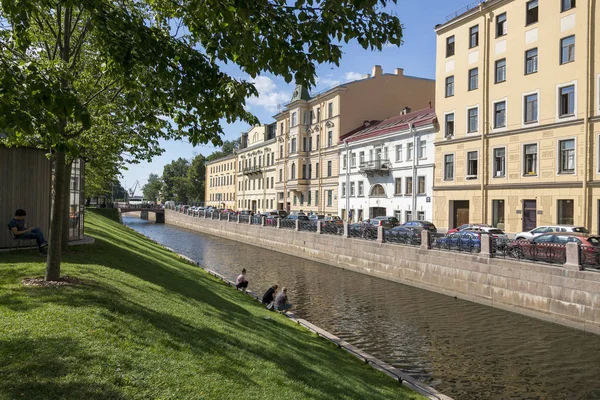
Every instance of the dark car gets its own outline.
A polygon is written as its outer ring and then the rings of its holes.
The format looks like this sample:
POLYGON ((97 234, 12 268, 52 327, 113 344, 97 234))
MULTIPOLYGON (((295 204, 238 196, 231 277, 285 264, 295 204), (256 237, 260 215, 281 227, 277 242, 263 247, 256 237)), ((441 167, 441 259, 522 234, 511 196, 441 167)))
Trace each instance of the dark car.
POLYGON ((397 226, 390 229, 385 229, 385 242, 392 242, 412 244, 420 244, 421 239, 420 234, 415 231, 402 226, 397 226))
POLYGON ((580 244, 582 249, 581 256, 582 260, 591 261, 595 264, 600 264, 600 254, 598 250, 600 247, 600 236, 595 236, 578 233, 560 233, 541 234, 530 241, 522 240, 518 240, 509 244, 506 250, 507 254, 514 258, 521 258, 551 262, 562 263, 566 262, 566 245, 571 242, 580 244))
POLYGON ((390 228, 400 225, 399 221, 396 217, 390 216, 380 216, 378 217, 370 218, 369 223, 374 226, 383 226, 386 228, 390 228))
POLYGON ((419 232, 423 230, 427 230, 432 233, 437 233, 437 229, 435 225, 432 223, 428 221, 419 220, 417 221, 409 221, 405 222, 402 226, 409 229, 419 232))
POLYGON ((284 210, 276 210, 272 212, 274 212, 279 213, 277 214, 281 217, 279 218, 284 218, 289 214, 284 210))
POLYGON ((471 251, 471 252, 480 250, 481 246, 481 240, 479 232, 469 231, 459 231, 437 239, 435 243, 436 247, 446 249, 452 249, 464 251, 471 251))
POLYGON ((310 221, 309 217, 305 215, 301 215, 293 214, 294 215, 289 215, 283 219, 290 220, 309 221, 310 221))

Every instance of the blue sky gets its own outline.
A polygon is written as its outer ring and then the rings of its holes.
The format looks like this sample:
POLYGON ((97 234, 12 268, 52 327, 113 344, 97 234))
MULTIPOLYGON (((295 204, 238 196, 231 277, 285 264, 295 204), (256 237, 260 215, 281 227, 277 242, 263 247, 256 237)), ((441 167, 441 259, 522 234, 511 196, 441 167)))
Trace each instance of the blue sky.
MULTIPOLYGON (((400 47, 386 47, 380 52, 372 52, 364 49, 354 42, 344 46, 344 55, 339 66, 321 65, 318 69, 319 84, 312 91, 318 91, 343 82, 356 79, 365 74, 370 74, 374 65, 381 65, 384 72, 392 73, 395 68, 403 68, 406 75, 435 78, 435 25, 446 21, 446 16, 473 2, 473 0, 425 0, 418 1, 398 0, 398 4, 389 8, 395 12, 404 26, 403 36, 404 44, 400 47)), ((146 162, 134 165, 129 165, 127 170, 123 170, 122 184, 129 189, 137 179, 141 185, 145 184, 150 173, 161 175, 164 166, 179 157, 190 159, 198 154, 208 155, 215 150, 212 145, 194 146, 186 142, 167 141, 162 143, 165 152, 160 156, 153 159, 151 163, 146 162)), ((285 83, 284 79, 270 75, 262 75, 255 81, 260 97, 248 99, 247 104, 250 110, 264 123, 272 122, 272 116, 277 113, 277 105, 289 102, 294 87, 285 83)), ((225 140, 235 139, 250 127, 244 123, 224 124, 225 140)), ((224 65, 223 70, 235 77, 244 77, 243 72, 231 65, 224 65)))

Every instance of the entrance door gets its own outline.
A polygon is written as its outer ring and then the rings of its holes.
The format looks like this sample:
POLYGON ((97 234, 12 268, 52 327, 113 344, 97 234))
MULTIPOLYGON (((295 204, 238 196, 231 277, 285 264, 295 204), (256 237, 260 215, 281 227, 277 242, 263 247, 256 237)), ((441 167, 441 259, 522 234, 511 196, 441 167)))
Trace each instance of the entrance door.
POLYGON ((370 212, 370 218, 375 218, 381 216, 386 216, 387 211, 385 207, 371 207, 370 212))
POLYGON ((469 224, 469 201, 453 201, 453 224, 452 228, 455 228, 464 224, 469 224))
POLYGON ((523 209, 522 213, 523 215, 522 219, 523 223, 523 231, 529 231, 536 228, 537 224, 537 213, 536 200, 523 200, 523 209))
POLYGON ((251 208, 252 212, 256 213, 257 209, 257 202, 258 201, 254 200, 252 202, 251 208))

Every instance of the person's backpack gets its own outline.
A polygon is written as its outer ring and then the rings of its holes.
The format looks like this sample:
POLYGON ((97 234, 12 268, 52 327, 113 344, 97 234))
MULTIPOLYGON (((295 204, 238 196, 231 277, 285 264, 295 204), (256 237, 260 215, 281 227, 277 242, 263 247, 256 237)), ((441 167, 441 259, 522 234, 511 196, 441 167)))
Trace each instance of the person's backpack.
POLYGON ((271 302, 265 307, 269 310, 273 310, 274 306, 274 302, 271 302))

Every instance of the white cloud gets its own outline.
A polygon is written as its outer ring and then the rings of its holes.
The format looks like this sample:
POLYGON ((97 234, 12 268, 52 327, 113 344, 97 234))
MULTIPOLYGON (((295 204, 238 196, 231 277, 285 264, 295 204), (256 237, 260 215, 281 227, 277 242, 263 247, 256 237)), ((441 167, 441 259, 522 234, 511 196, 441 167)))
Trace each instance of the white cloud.
POLYGON ((362 79, 362 77, 365 75, 358 72, 346 72, 344 76, 344 77, 347 82, 362 79))
POLYGON ((278 112, 278 105, 283 105, 289 102, 291 95, 285 91, 277 90, 277 86, 272 78, 264 76, 259 76, 251 82, 253 82, 259 94, 258 98, 254 96, 247 99, 247 104, 250 106, 256 106, 265 108, 268 112, 278 112))

